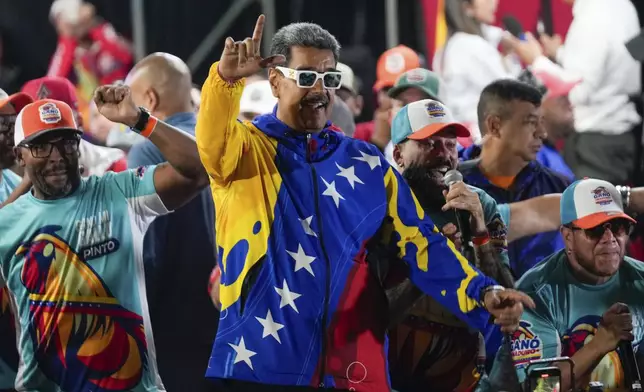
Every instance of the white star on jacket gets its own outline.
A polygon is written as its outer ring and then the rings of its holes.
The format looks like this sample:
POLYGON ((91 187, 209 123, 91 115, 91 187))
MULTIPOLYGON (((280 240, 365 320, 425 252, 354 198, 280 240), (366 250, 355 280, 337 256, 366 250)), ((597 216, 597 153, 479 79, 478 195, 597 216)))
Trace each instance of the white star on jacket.
POLYGON ((295 292, 291 292, 285 279, 283 279, 283 288, 274 287, 275 290, 281 298, 280 303, 280 309, 288 305, 289 306, 298 313, 300 313, 294 301, 302 295, 295 292))
POLYGON ((341 172, 336 175, 338 176, 346 178, 353 189, 355 189, 355 183, 365 184, 364 183, 364 182, 356 176, 355 171, 355 166, 351 166, 348 168, 344 168, 341 166, 336 162, 336 166, 340 171, 341 172))
POLYGON ((313 276, 315 276, 311 266, 311 263, 317 258, 315 257, 306 255, 303 249, 301 244, 299 244, 297 252, 292 252, 287 250, 287 253, 294 259, 295 263, 295 272, 300 271, 298 270, 304 269, 309 272, 313 276))
POLYGON ((238 345, 233 344, 228 342, 229 346, 233 348, 236 354, 233 365, 243 361, 245 363, 249 366, 251 370, 255 370, 253 368, 252 362, 250 358, 256 355, 257 353, 246 348, 243 336, 242 336, 238 345))
POLYGON ((313 217, 314 216, 311 216, 305 219, 298 219, 302 225, 303 231, 304 229, 305 234, 317 237, 317 234, 312 230, 311 225, 313 217))
POLYGON ((362 152, 364 151, 359 151, 361 155, 361 157, 354 157, 352 158, 366 163, 370 166, 371 171, 372 170, 376 167, 381 166, 381 164, 380 157, 376 155, 372 155, 362 152))
POLYGON ((275 322, 272 316, 270 309, 267 312, 266 318, 263 319, 259 317, 254 317, 259 321, 263 327, 262 338, 267 338, 270 334, 277 342, 281 344, 281 341, 279 336, 278 331, 285 327, 283 326, 285 325, 275 322))
POLYGON ((336 207, 339 207, 340 200, 346 200, 343 196, 339 194, 337 190, 336 191, 335 181, 328 183, 325 179, 321 177, 322 181, 323 181, 327 188, 326 189, 322 194, 322 195, 331 197, 335 203, 336 207))

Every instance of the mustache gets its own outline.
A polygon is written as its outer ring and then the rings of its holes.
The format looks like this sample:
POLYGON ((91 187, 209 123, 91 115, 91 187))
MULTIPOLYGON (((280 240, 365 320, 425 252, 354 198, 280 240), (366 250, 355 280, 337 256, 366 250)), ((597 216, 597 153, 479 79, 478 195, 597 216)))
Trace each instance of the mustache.
POLYGON ((61 164, 56 164, 41 170, 41 174, 45 176, 52 175, 50 174, 63 171, 65 172, 69 172, 73 171, 71 165, 61 164))
POLYGON ((318 104, 320 103, 327 104, 331 101, 328 95, 323 93, 314 93, 306 96, 301 100, 301 104, 318 104))

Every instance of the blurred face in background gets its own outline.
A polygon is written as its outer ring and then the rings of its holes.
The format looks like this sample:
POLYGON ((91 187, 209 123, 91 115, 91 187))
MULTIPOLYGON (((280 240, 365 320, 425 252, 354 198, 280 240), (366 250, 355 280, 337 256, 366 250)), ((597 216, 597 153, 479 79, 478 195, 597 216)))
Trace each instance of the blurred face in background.
POLYGON ((359 117, 362 112, 364 101, 363 103, 363 98, 361 95, 357 95, 348 90, 344 88, 340 88, 336 93, 339 98, 347 105, 355 117, 359 117))
POLYGON ((13 149, 14 145, 14 130, 16 118, 17 115, 12 104, 9 103, 0 108, 0 170, 8 168, 15 164, 15 157, 13 149))
POLYGON ((392 118, 396 115, 401 108, 410 103, 426 99, 435 99, 431 97, 426 93, 418 88, 411 87, 404 90, 397 95, 392 101, 392 118))
POLYGON ((565 138, 574 131, 574 114, 572 105, 567 95, 549 98, 547 96, 542 105, 545 126, 547 131, 549 140, 554 141, 565 138))
MULTIPOLYGON (((322 79, 318 79, 311 88, 299 87, 296 81, 283 74, 280 70, 273 68, 270 72, 270 82, 274 97, 278 97, 278 118, 292 128, 301 131, 318 131, 324 128, 331 115, 335 91, 324 87, 322 79)), ((294 46, 290 48, 291 57, 287 67, 296 70, 307 70, 322 73, 330 71, 336 71, 336 61, 332 50, 309 47, 294 46)))
POLYGON ((498 5, 498 0, 466 0, 464 5, 466 15, 481 23, 486 24, 493 24, 496 19, 495 15, 498 5))
POLYGON ((500 151, 522 158, 525 162, 529 162, 535 159, 538 152, 542 146, 547 134, 545 128, 541 108, 529 102, 515 100, 507 104, 505 109, 506 115, 502 118, 495 116, 494 122, 497 128, 496 132, 490 132, 500 143, 500 151))

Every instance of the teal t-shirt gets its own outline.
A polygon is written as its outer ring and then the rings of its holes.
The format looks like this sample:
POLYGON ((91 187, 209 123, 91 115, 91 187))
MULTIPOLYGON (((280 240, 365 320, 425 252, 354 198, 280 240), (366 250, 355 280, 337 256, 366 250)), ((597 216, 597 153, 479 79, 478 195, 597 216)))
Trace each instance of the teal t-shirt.
POLYGON ((0 203, 4 202, 18 185, 19 185, 22 180, 20 176, 8 169, 3 169, 5 170, 0 171, 1 176, 0 181, 0 203))
MULTIPOLYGON (((3 286, 0 290, 0 390, 12 389, 14 385, 19 360, 16 348, 15 329, 15 320, 12 313, 10 303, 8 292, 3 286)), ((21 181, 21 177, 10 170, 6 169, 0 171, 0 204, 6 200, 21 181)))
MULTIPOLYGON (((516 284, 517 289, 530 295, 537 305, 535 309, 525 309, 519 329, 512 334, 512 356, 517 373, 521 382, 525 379, 525 368, 530 361, 561 356, 571 357, 586 343, 593 338, 602 314, 615 303, 622 302, 628 306, 633 316, 634 348, 638 347, 644 336, 644 329, 641 321, 644 317, 644 263, 627 257, 618 273, 607 282, 600 285, 589 285, 581 283, 571 274, 564 249, 554 254, 526 273, 516 284)), ((611 352, 602 359, 592 373, 590 381, 601 381, 607 390, 624 387, 624 377, 621 363, 616 352, 611 352)), ((492 372, 499 371, 498 355, 492 372)))
POLYGON ((103 391, 164 391, 157 369, 151 328, 148 315, 142 255, 142 240, 147 227, 155 217, 168 212, 156 192, 154 185, 154 166, 117 173, 107 173, 103 176, 84 179, 78 189, 67 197, 55 200, 41 200, 28 193, 0 211, 0 286, 3 279, 9 289, 11 305, 17 310, 18 347, 21 359, 16 384, 17 390, 42 392, 103 391))

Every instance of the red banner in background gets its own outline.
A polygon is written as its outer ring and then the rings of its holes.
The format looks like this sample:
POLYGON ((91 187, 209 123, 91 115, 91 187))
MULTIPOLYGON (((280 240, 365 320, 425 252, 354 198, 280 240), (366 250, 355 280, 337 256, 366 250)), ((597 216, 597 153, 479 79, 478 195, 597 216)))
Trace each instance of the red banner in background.
MULTIPOLYGON (((431 60, 436 49, 441 47, 446 37, 446 28, 444 20, 443 8, 444 0, 421 0, 422 2, 425 24, 428 60, 428 64, 431 64, 431 60)), ((535 32, 540 13, 541 4, 541 0, 500 0, 497 12, 497 23, 500 23, 503 16, 510 14, 519 20, 526 31, 535 32)), ((554 32, 564 37, 572 20, 572 7, 561 0, 550 0, 551 4, 554 32)))

